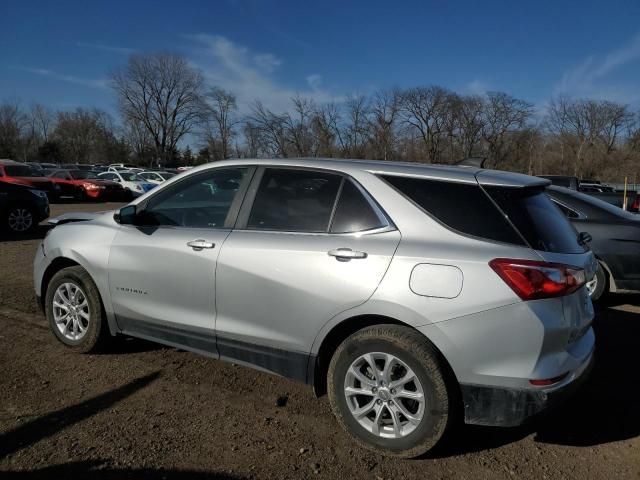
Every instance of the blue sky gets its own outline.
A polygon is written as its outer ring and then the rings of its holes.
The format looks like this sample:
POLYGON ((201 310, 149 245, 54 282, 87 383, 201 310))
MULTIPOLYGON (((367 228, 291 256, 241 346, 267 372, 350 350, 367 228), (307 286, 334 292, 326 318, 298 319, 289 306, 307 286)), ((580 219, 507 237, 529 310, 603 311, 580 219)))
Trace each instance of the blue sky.
POLYGON ((317 2, 264 0, 242 1, 70 1, 2 0, 0 7, 0 100, 19 98, 24 103, 38 102, 60 109, 94 106, 115 112, 115 100, 105 81, 110 70, 125 62, 129 53, 164 50, 183 53, 211 82, 235 92, 244 108, 257 97, 274 109, 286 108, 288 98, 297 93, 310 96, 319 101, 337 100, 350 93, 368 93, 379 88, 437 84, 465 93, 479 93, 490 90, 502 90, 540 106, 552 95, 565 93, 578 97, 606 98, 640 105, 640 1, 483 1, 438 2, 422 1, 327 1, 317 2))

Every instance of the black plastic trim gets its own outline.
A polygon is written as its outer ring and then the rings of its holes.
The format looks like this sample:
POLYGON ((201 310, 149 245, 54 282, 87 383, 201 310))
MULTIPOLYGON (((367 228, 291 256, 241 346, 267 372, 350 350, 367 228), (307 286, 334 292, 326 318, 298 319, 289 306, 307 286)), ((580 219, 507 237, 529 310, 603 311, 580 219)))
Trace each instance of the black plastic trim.
POLYGON ((316 363, 315 356, 302 352, 293 351, 255 344, 234 339, 216 337, 212 330, 166 322, 151 322, 119 317, 117 322, 121 327, 123 334, 133 336, 202 354, 223 360, 240 363, 309 384, 313 384, 316 363))
POLYGON ((490 426, 513 427, 523 424, 563 402, 570 396, 586 381, 593 366, 593 356, 589 364, 579 377, 564 386, 550 391, 530 389, 515 389, 485 386, 470 384, 460 384, 464 407, 465 423, 490 426))

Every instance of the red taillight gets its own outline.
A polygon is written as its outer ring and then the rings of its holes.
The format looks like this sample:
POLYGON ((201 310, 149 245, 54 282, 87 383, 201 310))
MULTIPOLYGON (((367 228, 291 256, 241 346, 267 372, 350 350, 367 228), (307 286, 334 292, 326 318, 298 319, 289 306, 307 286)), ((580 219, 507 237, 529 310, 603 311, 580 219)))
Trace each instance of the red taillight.
POLYGON ((561 381, 567 377, 569 373, 570 372, 567 372, 559 376, 547 379, 530 379, 529 382, 531 385, 538 386, 549 386, 557 383, 561 381))
POLYGON ((538 261, 498 258, 489 262, 490 266, 521 299, 528 300, 556 297, 573 293, 586 283, 586 275, 583 269, 562 264, 538 261))
POLYGON ((640 195, 637 195, 630 207, 630 211, 635 212, 636 212, 640 211, 640 195))

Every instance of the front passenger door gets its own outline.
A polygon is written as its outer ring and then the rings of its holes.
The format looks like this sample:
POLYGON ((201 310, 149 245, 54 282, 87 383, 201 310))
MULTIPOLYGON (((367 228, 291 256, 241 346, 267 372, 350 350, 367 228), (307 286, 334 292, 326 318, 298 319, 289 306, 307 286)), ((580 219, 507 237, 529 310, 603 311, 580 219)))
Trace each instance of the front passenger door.
POLYGON ((258 173, 247 197, 237 224, 222 247, 217 267, 216 302, 217 309, 216 328, 218 350, 222 358, 253 364, 279 374, 305 380, 307 358, 314 338, 323 325, 337 314, 366 302, 383 278, 400 239, 400 234, 363 189, 351 179, 338 173, 288 168, 267 168, 258 173), (251 206, 251 196, 256 196, 251 206))
POLYGON ((253 170, 247 167, 213 169, 189 176, 152 196, 142 205, 134 225, 122 225, 112 244, 109 260, 109 282, 112 301, 119 327, 126 333, 161 340, 167 343, 186 346, 204 353, 215 353, 215 337, 214 333, 216 264, 221 247, 229 234, 253 170))

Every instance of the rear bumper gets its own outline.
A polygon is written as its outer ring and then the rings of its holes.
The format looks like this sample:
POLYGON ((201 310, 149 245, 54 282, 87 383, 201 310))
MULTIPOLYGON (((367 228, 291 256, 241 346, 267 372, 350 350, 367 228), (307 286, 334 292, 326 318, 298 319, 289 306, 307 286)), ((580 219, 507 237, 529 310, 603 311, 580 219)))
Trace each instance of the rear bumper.
POLYGON ((561 403, 575 392, 587 379, 594 363, 594 353, 592 352, 581 366, 570 374, 560 384, 544 389, 516 389, 467 384, 460 384, 464 406, 465 423, 492 426, 512 427, 520 425, 535 416, 561 403))

